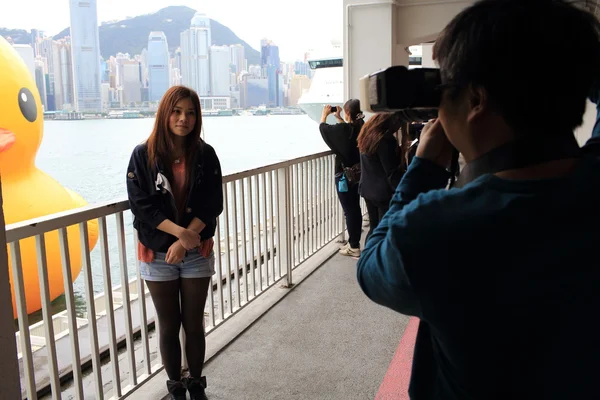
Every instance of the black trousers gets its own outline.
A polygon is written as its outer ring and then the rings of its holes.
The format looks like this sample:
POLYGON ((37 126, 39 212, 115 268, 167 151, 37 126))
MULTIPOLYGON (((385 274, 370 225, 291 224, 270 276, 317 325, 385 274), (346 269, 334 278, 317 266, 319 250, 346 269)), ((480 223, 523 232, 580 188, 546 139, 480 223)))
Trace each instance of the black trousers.
POLYGON ((360 206, 360 196, 358 190, 358 184, 352 185, 348 184, 348 192, 339 192, 339 182, 341 178, 341 175, 335 177, 335 185, 337 194, 345 215, 346 224, 349 236, 349 243, 352 248, 360 248, 360 242, 362 230, 362 212, 360 206))
POLYGON ((384 203, 382 202, 375 202, 365 199, 366 204, 369 218, 370 222, 370 228, 365 241, 368 241, 370 237, 373 232, 377 227, 379 223, 389 209, 389 202, 384 203))

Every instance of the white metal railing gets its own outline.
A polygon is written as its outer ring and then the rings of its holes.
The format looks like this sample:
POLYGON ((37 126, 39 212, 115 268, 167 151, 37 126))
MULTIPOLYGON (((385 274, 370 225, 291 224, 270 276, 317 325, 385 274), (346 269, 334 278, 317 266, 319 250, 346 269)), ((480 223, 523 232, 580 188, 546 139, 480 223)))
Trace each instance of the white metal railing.
MULTIPOLYGON (((137 249, 137 243, 131 227, 128 202, 124 200, 115 203, 92 206, 7 226, 6 233, 10 253, 19 329, 16 334, 23 398, 34 400, 42 393, 58 400, 67 390, 69 398, 84 399, 84 387, 94 387, 95 399, 120 398, 129 393, 162 369, 154 327, 154 310, 144 283, 140 278, 138 257, 132 258, 137 249), (35 238, 42 306, 43 321, 29 326, 22 268, 20 240, 35 238), (46 237, 58 234, 62 266, 66 310, 52 316, 46 259, 46 237), (86 312, 77 316, 70 260, 74 257, 68 243, 67 228, 78 227, 85 297, 86 312), (88 221, 98 220, 100 263, 101 276, 93 267, 88 241, 88 221), (103 292, 93 291, 98 279, 102 280, 103 292), (73 383, 68 390, 61 388, 61 383, 72 379, 73 383), (111 276, 114 264, 118 264, 118 278, 111 276), (113 218, 116 225, 113 236, 108 225, 113 218), (131 247, 126 244, 130 234, 133 238, 131 247), (82 369, 91 369, 91 374, 84 375, 82 369)), ((216 271, 208 297, 205 315, 207 335, 267 289, 283 279, 287 288, 293 284, 293 269, 340 235, 344 229, 343 216, 333 184, 334 160, 329 151, 223 177, 224 211, 219 218, 215 241, 216 271)))

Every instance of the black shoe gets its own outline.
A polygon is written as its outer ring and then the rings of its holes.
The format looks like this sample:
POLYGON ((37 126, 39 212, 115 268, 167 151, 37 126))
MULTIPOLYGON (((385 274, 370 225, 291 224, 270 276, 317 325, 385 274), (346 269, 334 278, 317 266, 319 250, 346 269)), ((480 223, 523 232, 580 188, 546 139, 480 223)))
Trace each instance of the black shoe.
POLYGON ((190 400, 208 400, 208 397, 206 395, 205 390, 207 386, 206 377, 197 378, 189 377, 186 382, 187 389, 190 395, 190 400))
POLYGON ((168 380, 167 385, 169 395, 168 400, 186 400, 186 387, 184 383, 180 381, 176 381, 168 380))

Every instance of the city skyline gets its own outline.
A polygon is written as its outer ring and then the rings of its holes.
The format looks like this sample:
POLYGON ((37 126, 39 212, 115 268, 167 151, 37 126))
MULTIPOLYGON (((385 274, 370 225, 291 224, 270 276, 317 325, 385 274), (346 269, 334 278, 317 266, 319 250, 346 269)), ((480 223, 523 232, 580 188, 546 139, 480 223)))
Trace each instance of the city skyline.
MULTIPOLYGON (((292 18, 282 14, 273 16, 273 10, 281 9, 281 3, 273 0, 260 0, 256 2, 243 2, 222 0, 218 2, 201 2, 190 0, 180 0, 176 3, 171 3, 164 0, 130 0, 126 2, 111 0, 98 1, 98 22, 103 22, 154 13, 168 6, 183 5, 205 13, 211 18, 229 27, 242 39, 260 52, 260 41, 266 37, 272 39, 281 47, 281 61, 291 62, 302 59, 304 53, 311 48, 326 45, 333 39, 341 39, 343 14, 342 9, 342 0, 334 0, 323 2, 312 0, 304 0, 302 7, 294 8, 292 18)), ((69 26, 69 2, 65 0, 54 2, 47 2, 40 0, 22 0, 0 13, 0 26, 12 29, 38 29, 44 31, 49 35, 54 35, 69 26)))
POLYGON ((56 41, 39 31, 32 37, 34 45, 14 45, 35 78, 45 111, 69 111, 97 113, 125 107, 156 106, 167 89, 173 85, 183 84, 194 89, 199 93, 202 109, 227 110, 259 105, 272 107, 295 106, 301 93, 309 88, 311 73, 306 62, 285 63, 280 60, 280 49, 272 40, 265 38, 261 40, 260 65, 249 65, 245 55, 245 48, 240 44, 218 46, 211 44, 212 21, 205 13, 198 12, 190 19, 189 28, 181 33, 181 46, 170 56, 166 34, 162 31, 150 31, 146 47, 138 54, 120 53, 101 59, 99 51, 99 29, 97 25, 97 0, 71 0, 71 36, 56 41), (62 88, 60 82, 72 81, 70 93, 62 88), (56 100, 73 97, 72 104, 56 100), (57 58, 58 52, 64 55, 57 58))

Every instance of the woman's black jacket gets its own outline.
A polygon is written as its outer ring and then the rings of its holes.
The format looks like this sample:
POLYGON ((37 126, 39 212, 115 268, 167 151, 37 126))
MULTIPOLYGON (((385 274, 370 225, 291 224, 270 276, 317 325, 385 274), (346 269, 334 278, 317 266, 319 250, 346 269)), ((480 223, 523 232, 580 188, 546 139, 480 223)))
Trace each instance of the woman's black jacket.
POLYGON ((359 189, 361 196, 367 200, 380 204, 389 203, 395 192, 397 187, 405 172, 403 165, 401 153, 396 138, 390 133, 386 133, 377 145, 375 152, 369 155, 361 153, 361 179, 359 189))
MULTIPOLYGON (((138 236, 141 243, 148 248, 156 252, 166 252, 177 239, 173 236, 157 229, 157 226, 167 219, 177 223, 178 213, 169 183, 165 176, 164 167, 160 162, 150 168, 148 164, 148 149, 146 144, 140 144, 133 150, 127 170, 127 188, 130 207, 134 217, 133 227, 138 231, 138 236)), ((198 144, 195 162, 185 208, 182 219, 178 224, 186 229, 195 216, 207 225, 200 234, 203 241, 214 236, 218 217, 223 210, 222 174, 219 160, 213 148, 201 140, 198 144)))

